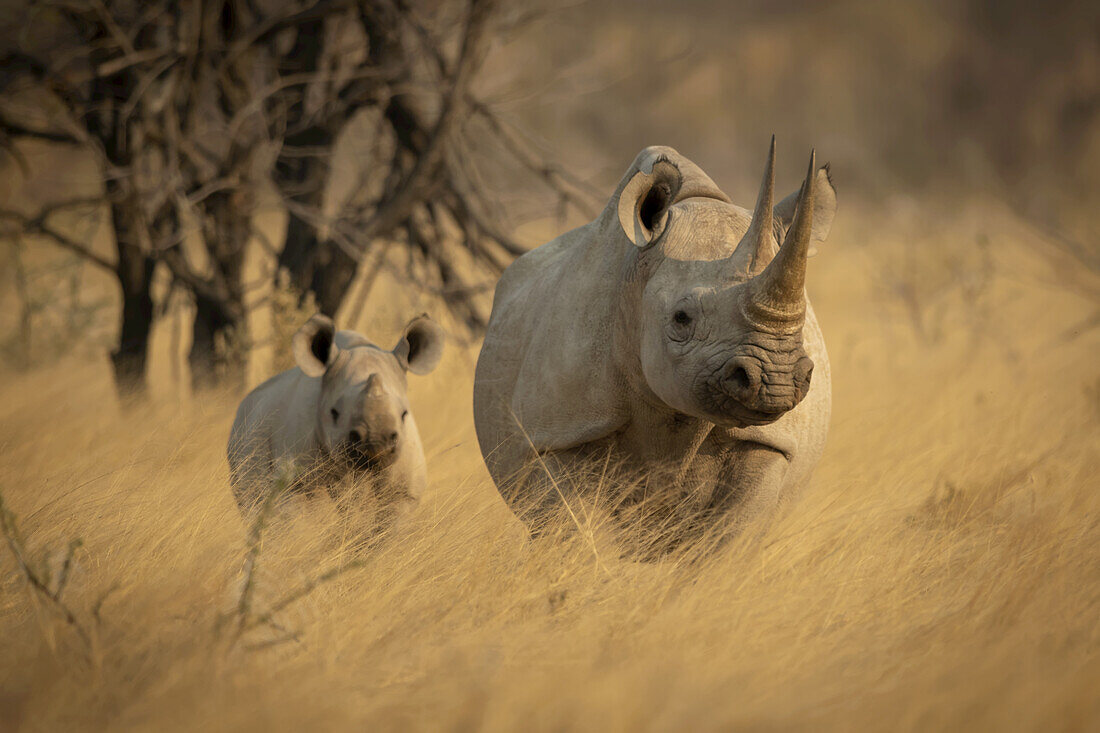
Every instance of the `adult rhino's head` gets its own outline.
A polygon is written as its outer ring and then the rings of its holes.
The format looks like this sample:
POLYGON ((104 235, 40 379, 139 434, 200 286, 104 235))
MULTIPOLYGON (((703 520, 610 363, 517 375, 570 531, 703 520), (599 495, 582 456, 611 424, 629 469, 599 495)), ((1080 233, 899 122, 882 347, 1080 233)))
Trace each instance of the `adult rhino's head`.
POLYGON ((318 313, 310 318, 295 334, 292 341, 293 351, 298 367, 308 376, 322 379, 316 418, 317 437, 327 451, 346 460, 352 468, 365 470, 385 468, 393 463, 402 452, 409 413, 406 373, 427 374, 437 366, 441 358, 444 339, 442 330, 426 316, 415 317, 406 327, 396 346, 390 351, 373 345, 358 333, 347 331, 337 332, 331 319, 318 313))
POLYGON ((803 331, 807 310, 805 288, 807 260, 812 243, 825 239, 837 204, 827 166, 818 170, 811 152, 808 174, 799 191, 773 206, 775 143, 773 138, 758 199, 752 214, 732 203, 700 168, 667 147, 644 150, 620 188, 616 208, 622 231, 638 250, 629 278, 637 287, 631 331, 638 342, 641 368, 646 384, 656 396, 676 410, 724 425, 741 427, 771 423, 798 405, 810 388, 814 364, 803 345, 803 331))

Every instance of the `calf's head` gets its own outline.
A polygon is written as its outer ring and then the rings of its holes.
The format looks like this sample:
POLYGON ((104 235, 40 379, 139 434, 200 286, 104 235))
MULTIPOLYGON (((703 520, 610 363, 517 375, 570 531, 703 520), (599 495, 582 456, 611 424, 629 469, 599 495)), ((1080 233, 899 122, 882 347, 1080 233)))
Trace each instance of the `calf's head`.
POLYGON ((316 417, 316 435, 326 451, 343 459, 354 469, 366 470, 386 468, 396 460, 404 447, 409 412, 406 373, 427 374, 437 366, 442 354, 444 337, 441 329, 425 315, 414 319, 406 326, 396 346, 390 351, 373 345, 359 334, 348 331, 337 332, 331 319, 319 313, 308 320, 293 337, 293 351, 298 367, 308 376, 322 379, 316 417))
POLYGON ((775 148, 773 137, 761 189, 750 220, 747 211, 733 205, 703 172, 670 149, 649 149, 641 158, 638 170, 620 190, 617 214, 624 233, 637 248, 630 276, 636 296, 631 307, 627 308, 645 382, 656 396, 675 410, 723 425, 741 427, 771 423, 798 405, 810 388, 814 364, 804 348, 803 335, 807 305, 805 290, 806 267, 811 243, 825 239, 835 211, 835 194, 826 168, 817 169, 811 152, 809 171, 799 191, 775 206, 773 201, 775 148))

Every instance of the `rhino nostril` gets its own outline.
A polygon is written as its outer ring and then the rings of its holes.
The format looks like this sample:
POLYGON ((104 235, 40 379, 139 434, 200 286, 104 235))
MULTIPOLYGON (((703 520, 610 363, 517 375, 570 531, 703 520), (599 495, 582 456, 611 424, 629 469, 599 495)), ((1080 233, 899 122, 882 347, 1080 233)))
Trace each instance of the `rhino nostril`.
POLYGON ((810 383, 814 366, 813 361, 808 357, 802 357, 796 363, 794 369, 794 375, 796 386, 806 389, 810 383))
POLYGON ((388 437, 388 443, 392 446, 396 445, 399 436, 397 432, 391 432, 388 437))
POLYGON ((759 368, 747 358, 736 358, 726 366, 724 379, 725 387, 731 394, 747 396, 759 387, 760 377, 759 368))
POLYGON ((363 438, 362 434, 356 430, 351 430, 348 437, 350 442, 356 444, 362 442, 363 438))
POLYGON ((730 376, 730 381, 735 384, 738 388, 743 390, 748 389, 751 385, 751 380, 746 370, 742 367, 738 366, 733 371, 730 376))

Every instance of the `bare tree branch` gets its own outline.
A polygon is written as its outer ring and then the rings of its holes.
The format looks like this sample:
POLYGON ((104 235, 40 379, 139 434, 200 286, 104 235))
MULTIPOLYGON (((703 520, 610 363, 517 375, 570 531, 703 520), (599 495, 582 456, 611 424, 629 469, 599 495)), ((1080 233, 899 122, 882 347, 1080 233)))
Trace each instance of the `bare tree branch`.
POLYGON ((119 73, 131 67, 143 64, 150 61, 156 61, 169 54, 169 49, 154 48, 140 51, 132 51, 121 57, 103 63, 95 68, 95 75, 102 77, 109 77, 119 73))
POLYGON ((117 276, 123 296, 121 351, 140 380, 151 321, 158 316, 150 290, 155 266, 163 262, 175 286, 190 293, 199 312, 192 343, 247 343, 247 313, 256 284, 245 277, 245 253, 257 240, 253 217, 273 181, 292 221, 283 247, 263 244, 327 312, 347 299, 359 268, 410 276, 383 253, 388 245, 405 247, 419 287, 438 297, 473 330, 485 326, 482 271, 491 278, 527 249, 515 240, 483 170, 497 161, 519 171, 580 211, 592 212, 585 183, 546 159, 540 148, 471 92, 491 32, 496 0, 452 0, 442 5, 403 0, 292 0, 282 3, 189 3, 161 0, 132 7, 107 0, 45 0, 73 27, 77 40, 40 58, 20 53, 4 55, 0 89, 23 77, 54 94, 65 114, 54 127, 23 122, 12 110, 0 118, 0 141, 24 137, 59 143, 87 143, 99 157, 118 254, 113 262, 57 226, 47 212, 0 211, 0 221, 25 233, 43 236, 117 276), (379 140, 356 185, 362 194, 346 197, 336 213, 325 209, 335 179, 333 156, 352 125, 366 122, 370 114, 379 140), (205 252, 201 269, 185 255, 183 241, 200 239, 205 252), (446 23, 457 13, 463 23, 446 23))
POLYGON ((82 144, 84 141, 78 139, 71 134, 32 128, 0 117, 0 135, 8 137, 17 137, 30 138, 48 142, 68 144, 82 144))
POLYGON ((414 166, 396 193, 379 207, 364 227, 366 236, 372 236, 395 226, 409 215, 430 178, 441 161, 447 136, 458 118, 466 98, 466 88, 478 63, 485 28, 495 0, 471 0, 461 52, 453 76, 450 89, 445 99, 437 122, 424 149, 420 154, 414 166))
POLYGON ((587 216, 594 217, 598 212, 593 202, 599 199, 599 193, 584 182, 570 174, 559 166, 545 161, 508 126, 502 122, 497 114, 485 103, 471 98, 470 103, 474 111, 481 116, 520 162, 530 170, 543 178, 548 186, 565 197, 587 216))
POLYGON ((34 217, 29 217, 19 212, 11 210, 0 210, 0 218, 15 222, 23 234, 33 234, 47 237, 56 244, 79 255, 83 258, 103 269, 114 272, 116 265, 93 251, 85 245, 71 238, 50 225, 47 219, 59 210, 76 206, 98 205, 103 203, 102 199, 81 199, 47 207, 34 217))

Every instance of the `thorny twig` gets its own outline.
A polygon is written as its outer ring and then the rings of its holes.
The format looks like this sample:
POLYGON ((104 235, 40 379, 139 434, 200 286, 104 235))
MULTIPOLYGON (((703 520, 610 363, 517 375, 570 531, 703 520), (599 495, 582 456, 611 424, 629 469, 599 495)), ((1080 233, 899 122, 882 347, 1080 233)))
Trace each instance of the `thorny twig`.
POLYGON ((263 531, 277 500, 293 482, 294 478, 288 471, 277 480, 267 492, 254 518, 249 530, 248 545, 243 570, 243 581, 236 609, 238 636, 246 630, 251 613, 251 606, 255 583, 255 574, 260 552, 263 531))
POLYGON ((250 631, 265 625, 284 634, 276 639, 249 645, 244 648, 255 651, 288 641, 300 641, 299 634, 284 627, 275 619, 276 615, 294 603, 307 596, 320 586, 332 581, 353 570, 364 567, 366 561, 358 559, 343 563, 308 580, 300 586, 279 598, 264 612, 257 614, 252 613, 255 589, 255 576, 261 549, 263 532, 277 501, 289 487, 303 477, 290 467, 273 485, 264 498, 250 527, 241 590, 236 609, 236 641, 250 631))
POLYGON ((56 610, 82 641, 86 658, 90 661, 92 644, 90 635, 71 609, 62 599, 62 594, 68 581, 73 555, 81 545, 80 539, 71 541, 68 546, 57 581, 52 587, 47 573, 41 573, 31 566, 27 559, 23 541, 19 534, 15 517, 6 507, 2 492, 0 492, 0 530, 13 557, 23 577, 30 587, 56 610))
POLYGON ((271 624, 274 616, 294 603, 308 595, 318 587, 336 579, 350 571, 361 568, 365 566, 365 560, 353 560, 346 563, 341 564, 305 582, 298 588, 285 595, 273 604, 268 611, 255 617, 246 625, 245 630, 259 626, 271 624))

